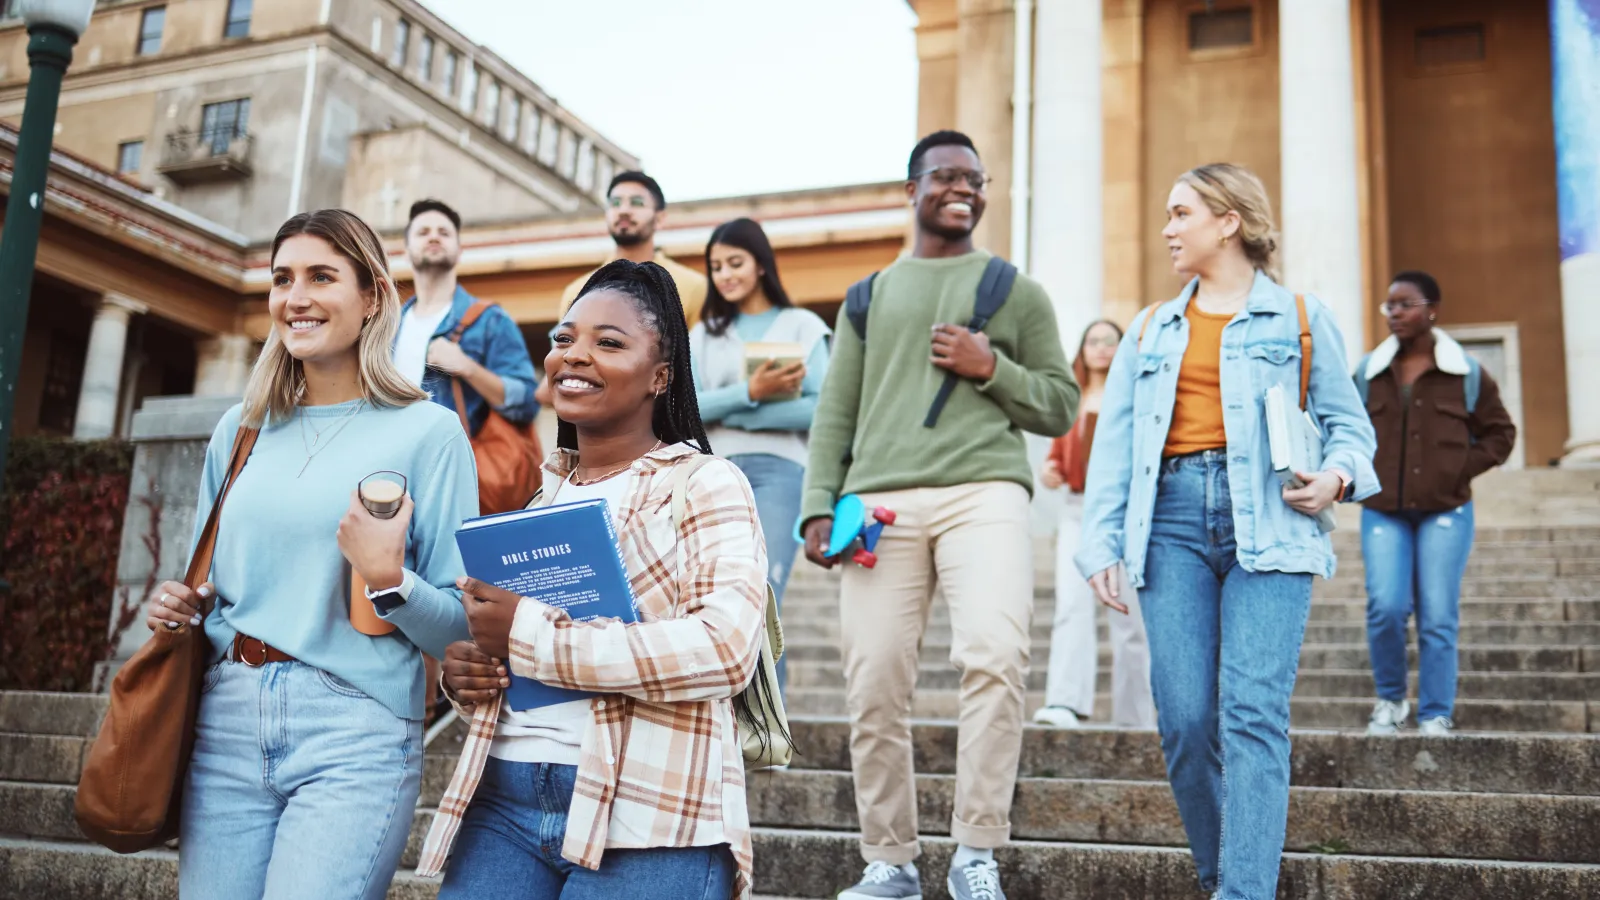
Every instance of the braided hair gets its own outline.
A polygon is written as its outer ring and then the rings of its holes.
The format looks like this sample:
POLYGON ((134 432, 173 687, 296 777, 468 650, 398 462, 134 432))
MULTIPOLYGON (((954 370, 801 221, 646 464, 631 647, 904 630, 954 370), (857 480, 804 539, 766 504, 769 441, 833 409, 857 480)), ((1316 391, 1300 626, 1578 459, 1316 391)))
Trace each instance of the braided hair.
MULTIPOLYGON (((632 299, 644 323, 656 332, 658 353, 670 366, 669 385, 655 401, 651 425, 657 438, 668 445, 692 440, 703 454, 711 454, 710 443, 701 417, 693 384, 686 316, 674 281, 664 268, 653 262, 636 263, 620 259, 601 267, 585 284, 577 297, 602 289, 618 291, 632 299)), ((764 751, 770 745, 771 731, 759 710, 775 706, 775 698, 767 697, 767 686, 759 675, 750 681, 750 689, 733 697, 736 720, 742 732, 755 735, 764 751)), ((576 426, 558 419, 558 448, 577 450, 576 426)), ((764 639, 760 652, 765 657, 769 650, 764 639)), ((779 724, 785 740, 790 734, 779 724)))
MULTIPOLYGON (((645 325, 656 332, 659 357, 670 365, 668 387, 656 398, 652 418, 652 428, 657 438, 667 445, 693 441, 702 453, 712 453, 694 390, 686 318, 675 282, 664 268, 653 262, 636 263, 619 258, 597 270, 583 286, 578 299, 597 290, 612 290, 628 296, 633 302, 645 325)), ((570 423, 558 420, 558 448, 577 450, 576 428, 570 423)))

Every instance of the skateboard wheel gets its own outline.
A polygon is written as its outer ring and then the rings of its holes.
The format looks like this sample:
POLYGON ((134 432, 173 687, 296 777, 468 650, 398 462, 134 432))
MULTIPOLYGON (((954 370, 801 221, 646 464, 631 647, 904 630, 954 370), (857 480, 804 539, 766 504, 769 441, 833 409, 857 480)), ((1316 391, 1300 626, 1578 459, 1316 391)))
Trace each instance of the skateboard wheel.
POLYGON ((870 569, 874 568, 878 560, 875 554, 864 549, 858 549, 852 556, 853 561, 864 568, 870 569))
POLYGON ((897 517, 895 512, 884 507, 876 507, 873 512, 873 516, 875 520, 885 525, 894 525, 897 517))

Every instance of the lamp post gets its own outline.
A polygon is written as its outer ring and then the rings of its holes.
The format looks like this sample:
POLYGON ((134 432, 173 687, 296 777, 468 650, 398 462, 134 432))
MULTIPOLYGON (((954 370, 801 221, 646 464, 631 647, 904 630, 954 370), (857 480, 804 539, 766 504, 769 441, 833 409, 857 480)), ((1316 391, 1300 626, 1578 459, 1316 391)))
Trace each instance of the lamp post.
MULTIPOLYGON (((19 374, 35 260, 43 213, 42 208, 59 96, 65 72, 72 59, 72 49, 90 21, 95 0, 20 0, 16 11, 25 21, 29 35, 28 56, 31 70, 0 241, 0 487, 3 487, 12 423, 16 384, 19 374)), ((0 594, 7 588, 0 577, 0 594)))

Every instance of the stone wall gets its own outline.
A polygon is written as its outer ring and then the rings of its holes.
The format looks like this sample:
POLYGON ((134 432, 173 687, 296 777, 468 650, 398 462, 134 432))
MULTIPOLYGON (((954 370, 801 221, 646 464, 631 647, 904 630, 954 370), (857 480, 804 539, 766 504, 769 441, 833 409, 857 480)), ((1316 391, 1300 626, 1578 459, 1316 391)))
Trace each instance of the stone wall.
MULTIPOLYGON (((133 418, 131 442, 136 446, 118 565, 114 609, 142 603, 148 587, 163 580, 181 580, 188 563, 195 523, 198 488, 209 438, 225 412, 240 401, 233 397, 181 397, 150 398, 133 418)), ((97 689, 106 690, 117 668, 143 644, 149 634, 142 615, 122 635, 112 659, 102 664, 96 679, 97 689)))

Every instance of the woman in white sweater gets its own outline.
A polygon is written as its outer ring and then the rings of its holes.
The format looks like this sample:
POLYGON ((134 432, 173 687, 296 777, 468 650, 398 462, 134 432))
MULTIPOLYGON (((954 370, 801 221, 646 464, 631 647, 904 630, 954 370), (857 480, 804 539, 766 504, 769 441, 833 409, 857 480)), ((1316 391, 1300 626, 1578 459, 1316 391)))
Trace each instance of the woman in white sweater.
MULTIPOLYGON (((830 328, 818 315, 793 305, 780 281, 774 251, 760 224, 741 217, 716 227, 706 248, 706 265, 709 287, 700 322, 690 331, 691 359, 700 410, 713 446, 742 470, 752 487, 766 543, 770 584, 780 603, 798 549, 795 528, 799 513, 808 451, 806 440, 828 364, 830 328)), ((778 666, 780 690, 787 684, 783 661, 778 666)))

